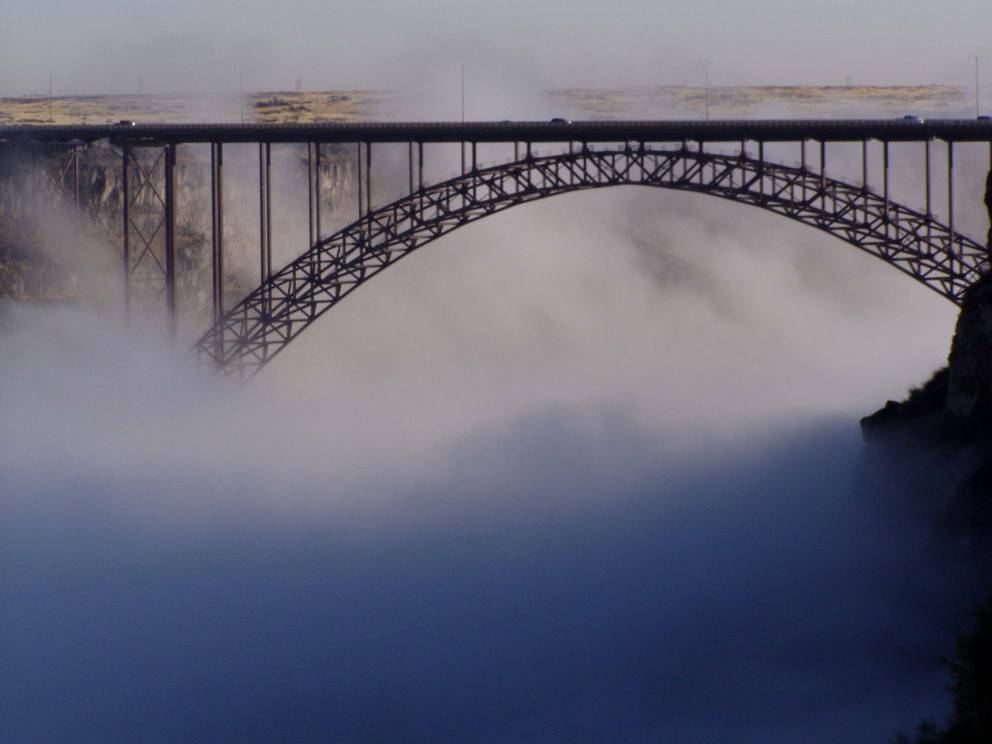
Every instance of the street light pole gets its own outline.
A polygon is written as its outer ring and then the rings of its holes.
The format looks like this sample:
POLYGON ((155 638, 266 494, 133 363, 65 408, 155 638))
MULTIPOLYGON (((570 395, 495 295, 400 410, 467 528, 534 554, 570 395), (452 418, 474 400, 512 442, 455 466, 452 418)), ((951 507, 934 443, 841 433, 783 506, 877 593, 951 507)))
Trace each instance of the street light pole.
POLYGON ((461 102, 461 120, 463 124, 465 121, 465 65, 460 63, 460 80, 461 102))
POLYGON ((974 55, 975 71, 975 110, 976 120, 980 115, 980 95, 979 76, 980 56, 974 55))
POLYGON ((703 57, 702 60, 704 64, 704 96, 705 118, 708 121, 710 117, 710 102, 709 79, 709 62, 708 57, 703 57))
POLYGON ((53 73, 47 73, 48 81, 49 116, 49 122, 50 124, 54 123, 53 110, 53 73))

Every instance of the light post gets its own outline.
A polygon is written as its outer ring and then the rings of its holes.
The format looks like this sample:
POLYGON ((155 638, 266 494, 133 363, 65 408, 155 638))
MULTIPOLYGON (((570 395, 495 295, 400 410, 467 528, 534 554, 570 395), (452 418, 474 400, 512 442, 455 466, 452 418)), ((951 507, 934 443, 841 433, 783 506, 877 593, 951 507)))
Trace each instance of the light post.
POLYGON ((705 119, 708 121, 710 117, 710 102, 709 79, 709 61, 707 56, 700 59, 704 65, 704 101, 705 119))
POLYGON ((975 98, 975 115, 977 119, 980 115, 980 96, 979 73, 981 56, 973 55, 971 57, 974 61, 975 98))
POLYGON ((460 72, 460 81, 461 103, 461 120, 463 124, 465 121, 465 64, 459 64, 460 72))

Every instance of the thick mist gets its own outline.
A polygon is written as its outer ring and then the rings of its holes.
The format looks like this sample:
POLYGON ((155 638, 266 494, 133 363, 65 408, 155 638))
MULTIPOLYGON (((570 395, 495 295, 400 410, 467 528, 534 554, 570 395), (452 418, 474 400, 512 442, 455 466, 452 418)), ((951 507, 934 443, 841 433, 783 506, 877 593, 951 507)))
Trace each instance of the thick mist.
POLYGON ((629 188, 566 196, 512 210, 449 235, 389 269, 315 325, 246 388, 235 388, 198 371, 184 349, 127 333, 102 316, 76 308, 3 307, 0 369, 0 737, 5 741, 560 741, 564 740, 884 742, 897 730, 945 710, 941 662, 985 586, 971 548, 944 540, 918 511, 900 510, 899 489, 859 486, 862 448, 856 419, 921 381, 943 361, 954 320, 953 306, 888 266, 800 225, 706 197, 629 188))

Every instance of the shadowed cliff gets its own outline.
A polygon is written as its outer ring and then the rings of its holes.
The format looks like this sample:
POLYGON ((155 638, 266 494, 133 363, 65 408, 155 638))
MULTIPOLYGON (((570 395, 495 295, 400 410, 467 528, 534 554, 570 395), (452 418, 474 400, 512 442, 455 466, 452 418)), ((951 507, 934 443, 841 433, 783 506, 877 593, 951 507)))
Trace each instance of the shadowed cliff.
MULTIPOLYGON (((992 274, 990 270, 965 292, 946 367, 937 371, 922 387, 911 390, 904 402, 888 401, 883 408, 861 420, 862 433, 869 448, 866 460, 871 482, 880 479, 906 480, 911 495, 927 500, 939 509, 941 522, 955 533, 986 537, 992 534, 992 274), (905 474, 912 468, 912 479, 906 479, 905 474)), ((992 221, 992 176, 989 172, 984 199, 992 221)), ((992 232, 990 228, 988 244, 992 247, 992 232)))

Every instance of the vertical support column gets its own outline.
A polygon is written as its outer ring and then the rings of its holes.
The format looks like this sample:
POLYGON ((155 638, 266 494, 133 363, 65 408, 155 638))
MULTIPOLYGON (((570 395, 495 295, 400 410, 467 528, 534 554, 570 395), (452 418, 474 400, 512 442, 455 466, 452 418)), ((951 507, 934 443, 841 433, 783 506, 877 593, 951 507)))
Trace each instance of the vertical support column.
POLYGON ((264 283, 267 273, 265 264, 266 250, 265 242, 267 233, 265 223, 265 217, 266 213, 265 206, 265 169, 264 144, 260 142, 258 145, 258 174, 259 196, 259 269, 260 283, 264 283))
POLYGON ((931 184, 931 172, 930 139, 925 140, 925 207, 927 231, 927 253, 929 258, 932 244, 932 207, 931 184))
POLYGON ((365 142, 365 215, 366 229, 370 243, 372 240, 372 142, 365 142))
POLYGON ((321 217, 322 201, 322 149, 320 141, 314 143, 315 155, 315 177, 314 181, 315 205, 315 218, 316 240, 319 242, 322 236, 322 221, 321 217))
POLYGON ((862 191, 867 193, 869 189, 869 168, 868 164, 869 160, 868 153, 868 140, 866 139, 862 141, 862 191))
POLYGON ((477 143, 473 140, 471 143, 471 170, 473 177, 471 190, 473 202, 477 200, 477 178, 475 178, 478 170, 477 165, 477 143))
POLYGON ((315 223, 314 200, 314 175, 313 152, 314 144, 308 141, 307 146, 307 165, 308 187, 308 251, 315 243, 315 223))
POLYGON ((211 145, 212 241, 213 253, 212 257, 214 285, 213 290, 213 313, 215 322, 221 318, 224 312, 224 261, 223 236, 223 144, 218 142, 211 145))
POLYGON ((947 147, 948 190, 948 219, 949 241, 947 250, 951 260, 951 267, 953 272, 954 268, 955 250, 954 251, 955 236, 954 209, 954 141, 947 140, 947 147))
POLYGON ((869 221, 869 160, 868 147, 869 141, 866 139, 862 141, 862 219, 864 224, 867 225, 869 221))
POLYGON ((322 197, 321 158, 321 144, 318 140, 308 144, 308 168, 312 160, 313 173, 309 183, 311 207, 311 239, 308 248, 308 275, 307 280, 310 284, 309 293, 310 300, 309 305, 310 317, 316 317, 316 286, 319 282, 320 272, 320 260, 313 247, 321 240, 321 201, 322 197))
POLYGON ((370 238, 371 236, 372 192, 372 181, 371 177, 372 157, 372 153, 371 142, 365 142, 366 161, 365 176, 366 204, 366 214, 368 218, 368 227, 370 238))
POLYGON ((408 193, 414 193, 414 144, 412 140, 408 144, 408 193))
POLYGON ((519 143, 518 141, 514 141, 514 160, 515 162, 520 160, 519 149, 519 143))
POLYGON ((362 145, 360 141, 357 145, 357 173, 358 195, 358 216, 359 220, 364 217, 365 213, 364 202, 364 184, 362 149, 362 145))
POLYGON ((122 147, 122 189, 123 193, 122 204, 123 232, 123 294, 125 314, 125 322, 129 322, 130 318, 130 197, 129 179, 130 149, 125 143, 122 147))
POLYGON ((822 139, 819 144, 820 146, 820 183, 821 205, 821 209, 826 212, 826 177, 825 173, 826 165, 826 143, 822 139))
MULTIPOLYGON (((270 144, 259 142, 259 231, 260 235, 259 254, 260 282, 264 287, 271 274, 271 213, 270 202, 271 192, 270 165, 270 144)), ((269 288, 263 289, 263 306, 267 314, 270 309, 269 288)))
POLYGON ((267 274, 265 263, 266 252, 265 247, 266 234, 265 217, 266 212, 265 207, 265 173, 264 144, 260 142, 258 146, 259 152, 259 172, 258 176, 259 192, 259 254, 260 282, 264 282, 267 274))
POLYGON ((165 229, 166 301, 167 331, 170 338, 175 339, 176 335, 176 268, 175 245, 176 202, 175 191, 176 156, 176 143, 168 143, 166 147, 164 163, 165 173, 165 229))
POLYGON ((884 219, 885 233, 888 238, 890 231, 890 216, 889 218, 890 208, 889 177, 889 143, 887 140, 883 142, 883 188, 884 210, 884 219))
POLYGON ((808 189, 806 176, 807 164, 806 139, 802 138, 800 145, 800 168, 803 175, 802 180, 802 199, 804 207, 806 206, 808 189))
POLYGON ((424 143, 419 141, 418 146, 418 190, 423 189, 424 185, 424 143))
POLYGON ((223 172, 224 160, 222 143, 217 143, 217 150, 217 269, 218 281, 217 296, 218 313, 221 317, 225 313, 224 290, 224 183, 223 172))
POLYGON ((758 146, 758 157, 759 161, 758 165, 759 183, 759 193, 763 195, 765 191, 764 178, 764 167, 765 163, 764 154, 764 141, 759 141, 758 146))
POLYGON ((266 226, 266 278, 270 277, 272 273, 272 230, 271 207, 271 143, 265 142, 265 158, 266 162, 265 169, 266 180, 265 184, 266 226))
MULTIPOLYGON (((418 142, 418 191, 422 191, 424 187, 424 142, 418 142)), ((423 219, 424 209, 424 200, 422 192, 419 198, 419 219, 423 219)))

